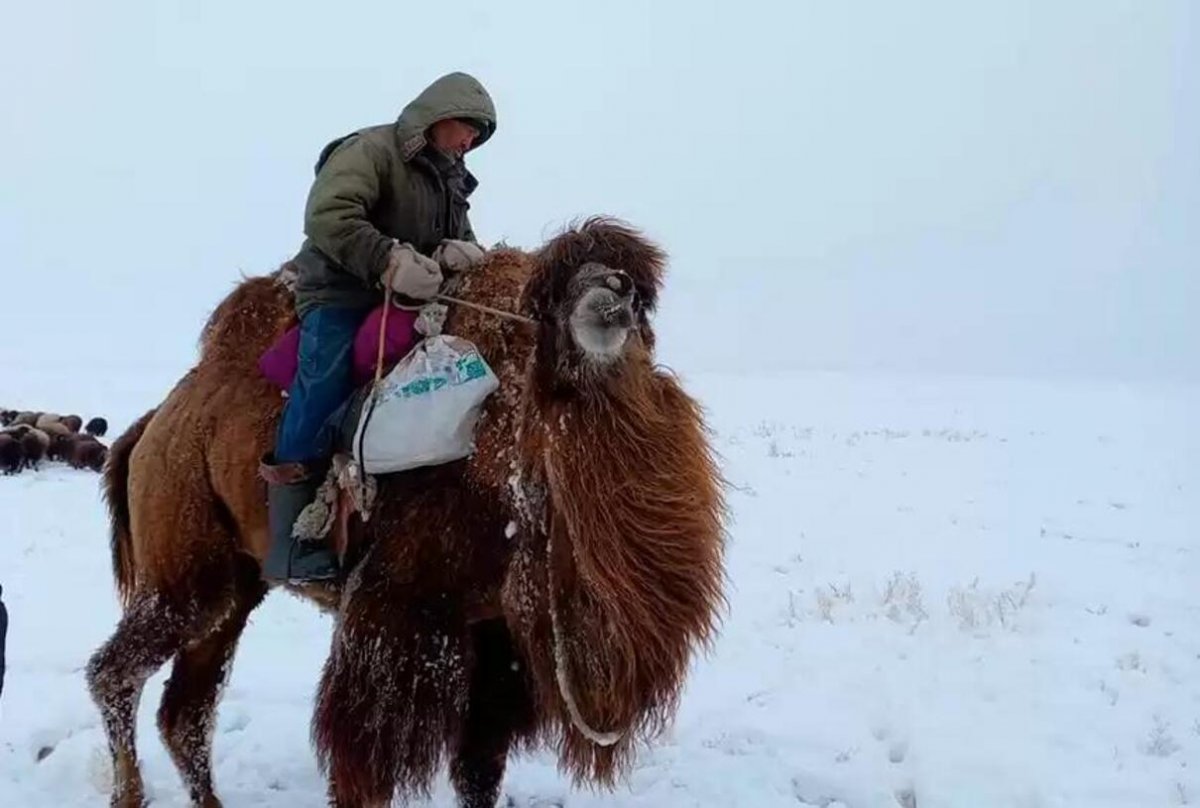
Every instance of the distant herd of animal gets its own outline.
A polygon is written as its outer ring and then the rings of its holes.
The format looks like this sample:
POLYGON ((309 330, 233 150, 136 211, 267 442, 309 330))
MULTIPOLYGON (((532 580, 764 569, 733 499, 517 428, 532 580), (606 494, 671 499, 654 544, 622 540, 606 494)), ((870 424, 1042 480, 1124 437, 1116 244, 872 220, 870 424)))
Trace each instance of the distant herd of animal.
POLYGON ((85 424, 78 415, 61 416, 55 413, 11 410, 0 410, 0 473, 7 475, 17 474, 27 469, 37 470, 43 461, 63 462, 74 468, 100 472, 107 458, 108 448, 100 439, 108 431, 107 421, 101 417, 94 417, 85 424))

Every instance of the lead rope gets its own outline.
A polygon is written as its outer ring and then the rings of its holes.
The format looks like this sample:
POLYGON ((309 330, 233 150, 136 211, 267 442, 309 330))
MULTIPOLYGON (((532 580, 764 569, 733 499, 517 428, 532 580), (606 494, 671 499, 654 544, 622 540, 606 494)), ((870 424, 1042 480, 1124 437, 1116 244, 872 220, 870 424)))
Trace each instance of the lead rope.
MULTIPOLYGON (((562 641, 562 633, 556 603, 553 573, 552 544, 552 530, 547 530, 547 588, 548 608, 551 624, 556 679, 560 695, 565 703, 572 726, 594 744, 603 747, 613 746, 623 738, 625 733, 619 730, 606 732, 593 728, 585 719, 575 698, 570 678, 565 648, 562 641)), ((555 475, 549 461, 549 449, 543 451, 543 462, 546 468, 549 483, 553 487, 555 475)), ((568 523, 567 530, 569 540, 572 531, 568 523)))
POLYGON ((382 382, 386 342, 386 330, 389 311, 391 307, 393 291, 389 285, 385 285, 384 305, 381 317, 374 380, 370 393, 365 403, 366 411, 360 418, 360 427, 358 431, 357 454, 356 463, 357 467, 358 499, 359 503, 366 503, 369 489, 368 476, 365 470, 364 444, 366 431, 377 401, 382 382))
POLYGON ((621 731, 603 732, 592 727, 583 716, 574 695, 570 680, 566 655, 561 636, 561 628, 555 603, 552 567, 549 557, 553 540, 547 538, 547 583, 550 615, 554 649, 556 679, 560 693, 566 706, 571 723, 575 729, 596 745, 609 748, 619 742, 624 735, 621 731))
POLYGON ((462 306, 505 319, 531 325, 537 325, 538 321, 533 318, 471 302, 444 294, 440 294, 435 297, 441 301, 462 306))
POLYGON ((373 400, 382 379, 384 362, 386 330, 388 315, 391 305, 393 291, 389 283, 385 287, 384 306, 381 318, 377 352, 377 357, 372 395, 373 400))

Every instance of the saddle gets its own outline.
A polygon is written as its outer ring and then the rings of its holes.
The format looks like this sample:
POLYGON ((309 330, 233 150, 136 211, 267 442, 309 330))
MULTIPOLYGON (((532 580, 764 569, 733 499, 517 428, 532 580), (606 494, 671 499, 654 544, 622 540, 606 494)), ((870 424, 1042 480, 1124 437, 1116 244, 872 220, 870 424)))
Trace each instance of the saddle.
MULTIPOLYGON (((383 314, 386 302, 368 313, 356 333, 353 348, 353 380, 356 387, 369 383, 374 377, 379 354, 380 331, 385 330, 383 358, 385 368, 392 366, 414 347, 420 336, 416 327, 421 312, 410 308, 402 308, 393 304, 384 323, 383 314)), ((263 375, 284 392, 290 388, 297 372, 300 335, 300 328, 298 324, 288 329, 259 359, 258 366, 263 375)))

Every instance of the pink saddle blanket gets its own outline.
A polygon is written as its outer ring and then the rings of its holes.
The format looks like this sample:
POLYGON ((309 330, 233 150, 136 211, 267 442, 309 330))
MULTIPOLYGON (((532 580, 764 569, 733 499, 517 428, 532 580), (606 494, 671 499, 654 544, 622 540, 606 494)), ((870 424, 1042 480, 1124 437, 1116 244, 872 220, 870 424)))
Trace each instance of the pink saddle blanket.
MULTIPOLYGON (((290 389, 297 371, 300 329, 297 324, 283 334, 259 359, 258 367, 267 379, 283 390, 290 389)), ((353 347, 353 381, 356 388, 374 379, 383 310, 382 304, 367 315, 357 331, 353 347)), ((418 312, 393 307, 388 315, 384 349, 384 372, 411 351, 419 337, 414 328, 418 312)))

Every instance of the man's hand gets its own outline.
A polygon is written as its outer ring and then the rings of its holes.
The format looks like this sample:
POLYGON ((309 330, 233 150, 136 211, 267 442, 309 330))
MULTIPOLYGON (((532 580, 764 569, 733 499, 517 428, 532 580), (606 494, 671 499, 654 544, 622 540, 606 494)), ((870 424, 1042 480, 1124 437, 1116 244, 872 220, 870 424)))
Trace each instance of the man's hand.
POLYGON ((438 262, 419 254, 409 243, 393 244, 389 257, 388 265, 381 279, 383 284, 390 287, 396 293, 419 300, 429 300, 437 295, 443 280, 442 272, 438 262))
POLYGON ((484 249, 479 245, 469 241, 447 239, 442 241, 433 253, 433 258, 445 271, 455 273, 469 271, 479 266, 483 261, 486 254, 484 249))

